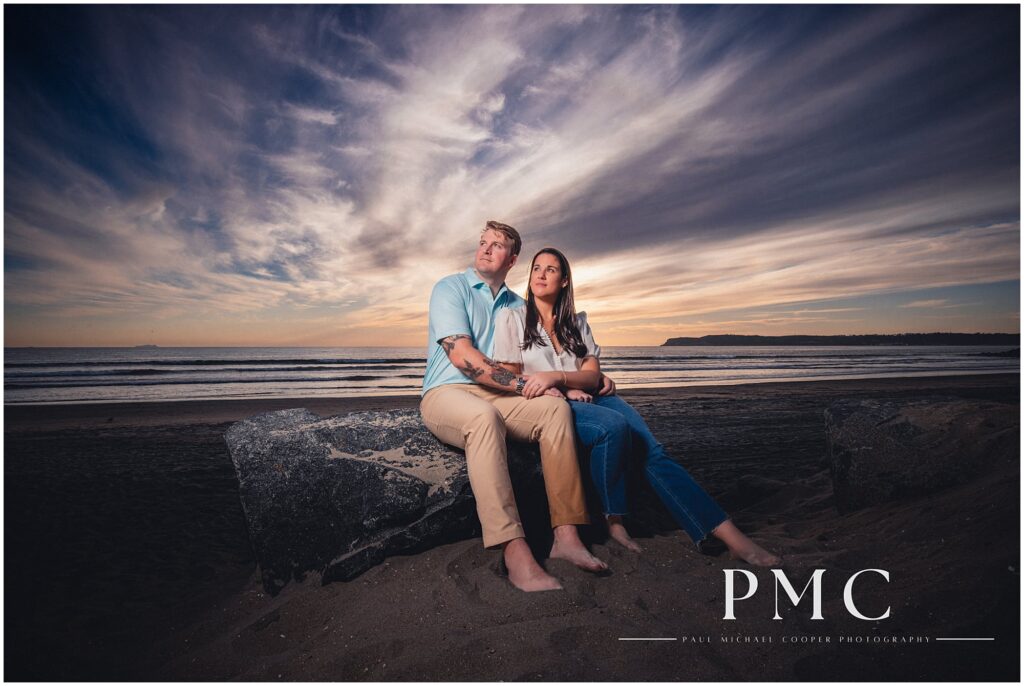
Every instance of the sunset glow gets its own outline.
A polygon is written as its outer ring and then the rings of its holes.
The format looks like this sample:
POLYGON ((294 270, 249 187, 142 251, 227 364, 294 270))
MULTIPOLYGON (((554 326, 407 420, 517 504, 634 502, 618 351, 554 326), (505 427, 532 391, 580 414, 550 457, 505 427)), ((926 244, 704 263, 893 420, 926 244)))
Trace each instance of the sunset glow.
POLYGON ((166 6, 52 7, 8 5, 5 11, 5 346, 417 346, 426 343, 426 305, 433 282, 470 264, 477 234, 489 218, 513 224, 524 234, 523 260, 509 275, 509 285, 522 294, 531 254, 547 244, 563 249, 573 263, 577 302, 604 345, 658 345, 673 336, 1019 331, 1019 7, 609 6, 166 6))

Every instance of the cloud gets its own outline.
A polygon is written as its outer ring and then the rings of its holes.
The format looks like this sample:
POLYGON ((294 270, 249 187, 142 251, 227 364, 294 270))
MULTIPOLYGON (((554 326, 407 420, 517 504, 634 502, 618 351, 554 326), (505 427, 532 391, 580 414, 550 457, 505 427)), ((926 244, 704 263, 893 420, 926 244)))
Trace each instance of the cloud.
POLYGON ((900 306, 903 308, 937 308, 946 305, 947 301, 943 299, 935 299, 933 300, 922 300, 910 302, 900 306))
MULTIPOLYGON (((708 8, 580 6, 394 6, 340 8, 291 6, 233 8, 170 7, 65 9, 45 14, 28 6, 11 11, 5 171, 5 298, 18 340, 29 340, 40 318, 68 317, 167 322, 190 316, 264 322, 265 341, 335 343, 370 339, 419 343, 431 283, 469 263, 474 237, 486 219, 508 221, 523 231, 527 253, 545 243, 562 247, 574 261, 581 303, 606 326, 638 332, 706 314, 780 305, 780 318, 795 323, 845 315, 830 299, 1019 280, 1019 187, 1017 151, 1004 143, 1018 137, 1015 36, 1006 8, 708 8)), ((773 314, 717 318, 718 325, 774 326, 773 314)), ((849 325, 871 328, 872 312, 858 312, 849 325)))
POLYGON ((289 115, 302 122, 308 122, 320 124, 327 126, 332 126, 338 123, 338 115, 328 110, 324 110, 313 108, 296 106, 289 103, 285 108, 289 115))

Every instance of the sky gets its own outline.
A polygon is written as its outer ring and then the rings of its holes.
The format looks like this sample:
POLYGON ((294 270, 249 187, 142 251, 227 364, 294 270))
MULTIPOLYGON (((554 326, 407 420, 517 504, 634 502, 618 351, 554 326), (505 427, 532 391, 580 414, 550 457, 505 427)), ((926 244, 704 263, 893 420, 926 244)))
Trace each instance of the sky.
POLYGON ((522 294, 532 253, 551 244, 571 259, 578 303, 603 345, 657 345, 674 336, 1020 331, 1020 135, 1019 6, 909 6, 151 6, 4 6, 4 341, 6 346, 425 346, 428 296, 436 280, 470 266, 479 233, 489 218, 516 226, 524 236, 523 261, 509 274, 508 285, 522 294))

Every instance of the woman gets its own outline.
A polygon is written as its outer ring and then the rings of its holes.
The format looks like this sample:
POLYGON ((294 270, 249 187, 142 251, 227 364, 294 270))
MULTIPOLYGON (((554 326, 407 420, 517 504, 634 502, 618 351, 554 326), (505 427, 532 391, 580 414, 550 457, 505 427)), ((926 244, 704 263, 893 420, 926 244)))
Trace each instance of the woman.
POLYGON ((600 377, 600 348, 594 341, 585 313, 576 314, 570 267, 564 255, 554 248, 544 248, 533 257, 525 308, 500 310, 496 319, 493 359, 528 379, 522 395, 532 398, 545 393, 570 399, 580 444, 591 449, 591 472, 608 520, 610 537, 634 552, 642 551, 623 526, 622 517, 626 512, 625 461, 633 449, 645 457, 644 471, 653 489, 698 546, 710 534, 721 540, 735 557, 757 566, 777 566, 782 559, 764 550, 742 533, 714 501, 679 464, 671 460, 635 409, 616 395, 596 396, 587 392, 597 387, 600 377))

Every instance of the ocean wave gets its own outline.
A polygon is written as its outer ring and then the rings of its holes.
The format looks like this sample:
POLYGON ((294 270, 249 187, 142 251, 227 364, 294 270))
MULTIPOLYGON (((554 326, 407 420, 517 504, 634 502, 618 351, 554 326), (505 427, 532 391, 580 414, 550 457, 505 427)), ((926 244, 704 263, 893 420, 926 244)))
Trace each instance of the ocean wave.
POLYGON ((404 364, 425 364, 425 358, 421 356, 406 358, 331 358, 317 359, 295 358, 255 359, 184 359, 162 360, 157 359, 135 360, 99 360, 34 362, 5 362, 5 368, 75 367, 140 365, 147 366, 219 366, 245 364, 252 365, 287 364, 299 365, 303 364, 318 368, 324 365, 347 365, 345 366, 376 364, 381 365, 404 364))
POLYGON ((202 386, 209 385, 248 384, 293 383, 359 382, 383 380, 408 379, 422 379, 422 374, 414 375, 390 375, 386 376, 368 375, 357 375, 333 377, 282 378, 233 378, 227 379, 209 378, 193 379, 143 380, 136 382, 124 380, 92 380, 87 383, 73 380, 67 383, 52 380, 48 380, 38 383, 27 383, 21 382, 4 384, 5 390, 54 388, 133 386, 192 385, 202 386))

